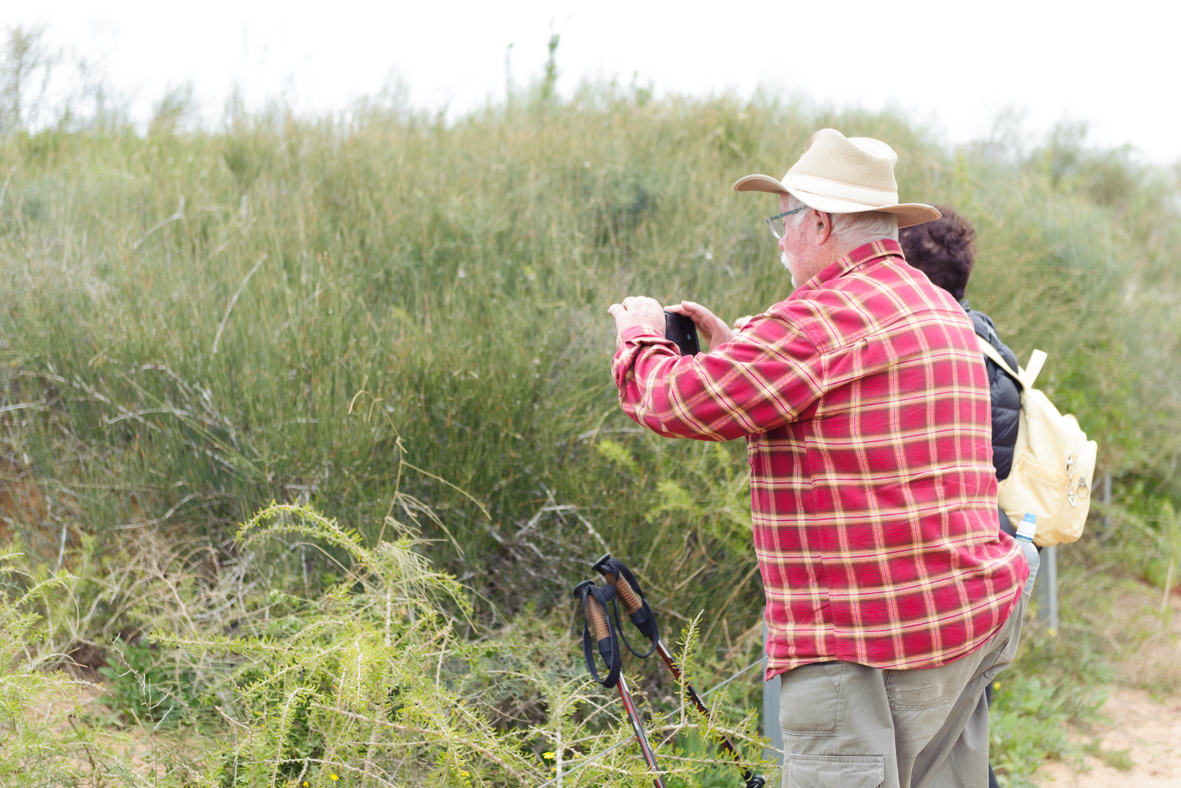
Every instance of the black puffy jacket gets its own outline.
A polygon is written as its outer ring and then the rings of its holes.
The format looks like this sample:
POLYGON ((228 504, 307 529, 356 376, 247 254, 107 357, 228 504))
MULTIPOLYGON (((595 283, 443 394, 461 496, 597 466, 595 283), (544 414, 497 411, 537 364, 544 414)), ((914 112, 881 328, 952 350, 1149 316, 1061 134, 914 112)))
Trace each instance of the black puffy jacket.
MULTIPOLYGON (((1010 474, 1017 435, 1021 400, 1020 384, 990 359, 985 359, 990 388, 992 427, 993 461, 998 481, 1006 479, 1010 474)), ((971 309, 966 298, 960 303, 972 321, 976 334, 990 343, 1013 369, 1018 366, 1016 356, 999 338, 994 323, 988 315, 971 309)), ((1002 527, 1009 525, 1002 513, 1002 527)), ((1011 532, 1011 526, 1005 530, 1011 532)))
MULTIPOLYGON (((990 359, 985 359, 990 388, 992 424, 993 461, 998 481, 1006 479, 1011 471, 1013 453, 1018 431, 1018 420, 1021 403, 1021 392, 1019 383, 990 359)), ((989 316, 970 308, 966 299, 960 303, 972 321, 976 334, 990 343, 1013 369, 1019 365, 1014 353, 1000 340, 993 322, 989 316)))

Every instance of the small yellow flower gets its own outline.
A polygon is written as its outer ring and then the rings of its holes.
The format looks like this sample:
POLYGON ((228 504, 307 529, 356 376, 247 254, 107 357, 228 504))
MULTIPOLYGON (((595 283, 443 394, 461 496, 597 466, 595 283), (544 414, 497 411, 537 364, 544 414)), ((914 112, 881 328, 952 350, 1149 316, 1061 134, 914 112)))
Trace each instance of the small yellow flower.
POLYGON ((543 759, 548 760, 555 760, 556 756, 554 752, 550 751, 546 751, 548 752, 543 753, 543 759))
POLYGON ((338 781, 340 778, 335 773, 329 775, 329 778, 334 782, 338 781))
POLYGON ((459 772, 460 776, 465 778, 470 777, 470 773, 468 771, 462 770, 459 772))
POLYGON ((999 681, 995 681, 993 685, 993 687, 994 691, 995 691, 999 690, 1000 686, 1000 682, 999 681))
POLYGON ((306 781, 305 780, 302 784, 302 788, 310 788, 310 783, 306 781))

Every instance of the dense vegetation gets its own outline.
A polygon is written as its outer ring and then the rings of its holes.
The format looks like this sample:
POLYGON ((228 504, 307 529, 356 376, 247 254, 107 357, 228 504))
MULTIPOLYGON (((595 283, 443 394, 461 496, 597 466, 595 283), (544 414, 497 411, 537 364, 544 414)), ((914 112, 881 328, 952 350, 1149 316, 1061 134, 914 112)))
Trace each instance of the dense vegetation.
MULTIPOLYGON (((1168 500, 1181 498, 1176 466, 1181 447, 1181 189, 1177 171, 1138 165, 1128 151, 1092 151, 1078 129, 1063 127, 1031 151, 987 143, 951 150, 895 113, 832 112, 770 97, 650 100, 645 92, 591 85, 564 101, 545 86, 451 123, 384 99, 359 103, 345 118, 298 118, 280 108, 253 114, 232 106, 219 130, 186 129, 168 104, 145 135, 118 124, 9 132, 0 141, 0 542, 24 571, 7 575, 16 617, 36 609, 45 619, 12 655, 103 671, 116 700, 106 722, 245 735, 203 767, 190 739, 175 740, 176 781, 255 784, 316 774, 345 740, 373 775, 380 728, 370 717, 363 739, 340 717, 316 727, 309 700, 292 734, 283 699, 260 685, 328 704, 337 638, 294 642, 316 622, 338 619, 376 666, 354 691, 389 694, 394 673, 421 669, 396 661, 372 605, 390 576, 373 559, 396 536, 402 556, 429 555, 445 586, 408 661, 430 651, 454 680, 449 691, 486 701, 482 724, 520 738, 471 779, 490 784, 528 780, 535 765, 510 763, 552 718, 587 726, 587 716, 551 709, 553 700, 586 705, 585 687, 570 686, 542 701, 543 688, 577 684, 568 590, 606 548, 635 567, 671 631, 700 618, 699 679, 727 676, 759 655, 761 590, 751 548, 743 447, 666 441, 643 434, 619 412, 607 367, 615 344, 606 306, 628 293, 702 301, 727 318, 757 312, 791 292, 762 218, 774 211, 769 198, 731 193, 729 184, 747 172, 781 173, 817 127, 886 139, 898 152, 902 198, 952 204, 977 226, 980 251, 969 294, 1022 359, 1036 346, 1051 354, 1040 385, 1100 443, 1100 470, 1115 477, 1114 525, 1062 559, 1082 573, 1118 554, 1108 575, 1174 585, 1180 537, 1168 500), (319 545, 281 527, 280 547, 234 542, 237 527, 273 501, 309 506, 357 530, 319 545), (536 686, 494 692, 463 684, 489 680, 508 632, 518 660, 533 647, 536 686), (456 651, 450 664, 425 644, 490 642, 487 655, 456 651), (243 676, 240 655, 289 647, 243 676), (69 571, 27 599, 21 595, 60 568, 69 571), (255 713, 282 716, 280 729, 247 719, 255 713), (418 542, 395 529, 413 526, 428 542, 418 542)), ((1099 702, 1084 689, 1103 670, 1085 635, 1061 637, 1055 660, 1030 646, 1042 683, 1019 671, 1023 694, 1062 691, 1049 712, 1015 709, 1008 721, 1083 719, 1099 702)), ((995 741, 1008 774, 1028 774, 1046 753, 1065 755, 1065 741, 1028 743, 1015 734, 995 741)), ((442 782, 471 771, 442 748, 411 760, 442 782)), ((676 688, 652 672, 647 684, 655 705, 672 711, 676 688)), ((734 708, 755 709, 757 685, 732 690, 734 708)), ((103 743, 78 733, 78 764, 103 743)))

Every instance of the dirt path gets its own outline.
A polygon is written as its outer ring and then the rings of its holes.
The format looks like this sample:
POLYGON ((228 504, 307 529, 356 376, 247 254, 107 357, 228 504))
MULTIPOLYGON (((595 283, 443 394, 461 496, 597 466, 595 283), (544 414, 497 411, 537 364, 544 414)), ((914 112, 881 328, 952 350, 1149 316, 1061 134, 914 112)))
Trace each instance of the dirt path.
MULTIPOLYGON (((1159 603, 1158 590, 1139 594, 1124 593, 1115 603, 1117 613, 1122 611, 1124 621, 1107 623, 1114 629, 1105 632, 1109 638, 1119 639, 1129 637, 1131 645, 1113 661, 1117 683, 1100 713, 1111 722, 1098 726, 1088 734, 1078 731, 1071 732, 1076 741, 1085 744, 1098 736, 1104 753, 1100 756, 1086 755, 1084 770, 1077 772, 1065 763, 1046 764, 1034 778, 1039 786, 1052 788, 1181 788, 1181 691, 1158 700, 1138 687, 1148 685, 1181 687, 1181 593, 1173 593, 1167 600, 1174 610, 1163 628, 1157 615, 1144 616, 1149 607, 1154 611, 1159 603), (1153 631, 1142 639, 1138 629, 1147 626, 1153 631), (1130 620, 1140 620, 1139 624, 1126 625, 1130 620)), ((1098 619, 1093 622, 1098 631, 1105 631, 1104 622, 1098 619)))
POLYGON ((1162 704, 1142 690, 1116 688, 1102 711, 1113 723, 1098 728, 1105 751, 1128 750, 1133 766, 1122 772, 1095 756, 1086 756, 1087 771, 1076 773, 1067 765, 1060 763, 1049 764, 1037 773, 1039 785, 1057 788, 1181 788, 1181 697, 1174 697, 1162 704))

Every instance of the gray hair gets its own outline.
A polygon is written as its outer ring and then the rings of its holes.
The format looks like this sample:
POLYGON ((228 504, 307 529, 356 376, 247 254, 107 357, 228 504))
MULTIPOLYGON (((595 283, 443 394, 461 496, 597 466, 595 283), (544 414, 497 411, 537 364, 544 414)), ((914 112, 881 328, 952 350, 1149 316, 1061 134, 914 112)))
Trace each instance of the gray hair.
MULTIPOLYGON (((897 218, 894 214, 877 211, 856 213, 830 213, 834 235, 840 245, 850 250, 867 243, 887 238, 898 241, 899 233, 897 218)), ((793 210, 805 205, 793 195, 788 194, 788 209, 793 210)), ((806 210, 792 216, 798 228, 808 214, 806 210)))

